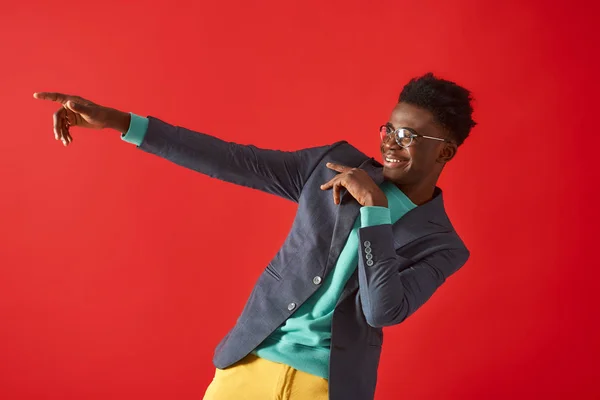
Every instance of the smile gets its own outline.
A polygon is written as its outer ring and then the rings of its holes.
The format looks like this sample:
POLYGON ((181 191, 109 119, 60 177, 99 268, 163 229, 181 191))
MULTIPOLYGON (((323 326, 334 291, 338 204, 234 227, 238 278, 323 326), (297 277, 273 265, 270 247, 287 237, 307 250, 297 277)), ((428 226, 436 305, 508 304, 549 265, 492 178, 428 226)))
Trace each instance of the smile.
POLYGON ((406 159, 397 159, 390 156, 384 156, 384 166, 389 168, 393 168, 398 167, 403 164, 407 163, 409 161, 406 159))
POLYGON ((385 157, 385 160, 389 162, 401 162, 401 160, 395 159, 389 157, 385 157))

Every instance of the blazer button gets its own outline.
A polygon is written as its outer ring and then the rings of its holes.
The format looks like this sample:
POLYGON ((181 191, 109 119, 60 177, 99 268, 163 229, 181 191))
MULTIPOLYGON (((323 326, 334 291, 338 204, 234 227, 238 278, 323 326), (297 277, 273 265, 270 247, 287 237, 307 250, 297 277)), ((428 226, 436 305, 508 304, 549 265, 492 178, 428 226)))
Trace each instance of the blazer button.
POLYGON ((373 261, 374 260, 371 259, 367 260, 366 264, 369 266, 372 266, 373 265, 373 261))
POLYGON ((320 284, 322 280, 320 276, 315 276, 313 279, 313 283, 316 285, 320 284))
POLYGON ((292 302, 293 303, 288 304, 288 310, 292 311, 294 308, 295 310, 296 304, 292 302))
POLYGON ((366 257, 367 260, 371 260, 373 257, 373 256, 371 253, 367 253, 365 257, 366 257))
POLYGON ((365 241, 364 244, 365 247, 370 247, 371 243, 370 241, 365 241))
POLYGON ((372 252, 372 248, 370 247, 365 247, 364 251, 366 252, 364 253, 370 253, 372 252))

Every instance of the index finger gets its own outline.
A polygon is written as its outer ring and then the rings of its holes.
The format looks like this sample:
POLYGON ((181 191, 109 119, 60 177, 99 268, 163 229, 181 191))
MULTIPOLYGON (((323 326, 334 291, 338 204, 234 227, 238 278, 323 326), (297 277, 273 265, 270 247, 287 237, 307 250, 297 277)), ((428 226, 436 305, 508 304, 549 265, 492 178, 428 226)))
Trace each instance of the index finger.
POLYGON ((37 99, 53 101, 59 102, 63 104, 64 104, 68 101, 74 99, 74 97, 69 95, 55 92, 36 92, 33 96, 37 99))
POLYGON ((334 170, 338 172, 344 172, 352 168, 350 168, 350 167, 334 163, 328 162, 327 161, 326 166, 329 168, 334 170))

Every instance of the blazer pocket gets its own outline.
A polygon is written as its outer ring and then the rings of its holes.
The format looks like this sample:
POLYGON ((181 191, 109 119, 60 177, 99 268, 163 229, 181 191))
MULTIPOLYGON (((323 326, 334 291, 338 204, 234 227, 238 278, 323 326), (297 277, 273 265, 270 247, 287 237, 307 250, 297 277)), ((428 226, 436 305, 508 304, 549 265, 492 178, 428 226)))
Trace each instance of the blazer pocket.
POLYGON ((280 281, 282 278, 279 272, 270 264, 269 263, 265 270, 268 274, 278 281, 280 281))

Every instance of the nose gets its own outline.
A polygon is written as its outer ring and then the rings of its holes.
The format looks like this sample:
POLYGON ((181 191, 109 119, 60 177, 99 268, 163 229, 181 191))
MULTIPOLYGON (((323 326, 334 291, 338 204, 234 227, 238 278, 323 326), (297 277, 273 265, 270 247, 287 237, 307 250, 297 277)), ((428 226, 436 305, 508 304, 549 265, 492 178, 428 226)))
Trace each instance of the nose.
POLYGON ((384 137, 383 136, 381 143, 382 149, 392 149, 396 150, 401 148, 396 141, 394 135, 388 135, 384 137))

